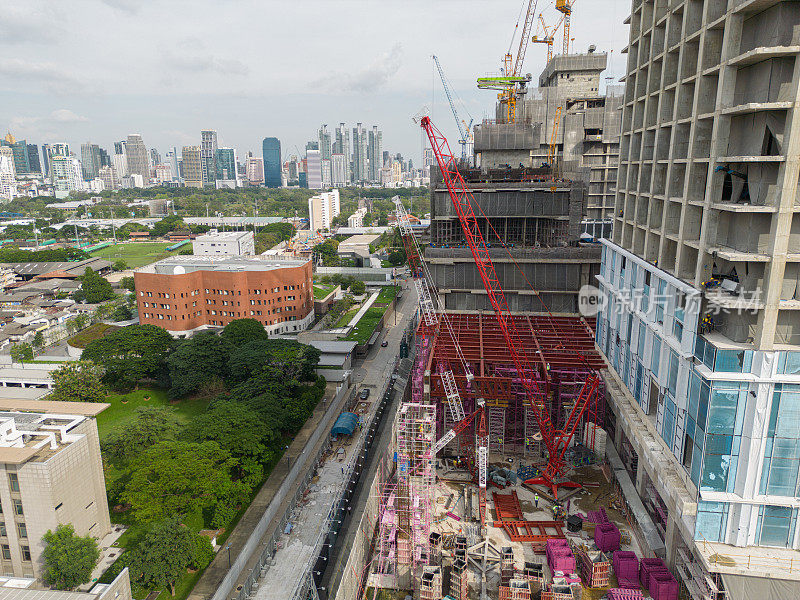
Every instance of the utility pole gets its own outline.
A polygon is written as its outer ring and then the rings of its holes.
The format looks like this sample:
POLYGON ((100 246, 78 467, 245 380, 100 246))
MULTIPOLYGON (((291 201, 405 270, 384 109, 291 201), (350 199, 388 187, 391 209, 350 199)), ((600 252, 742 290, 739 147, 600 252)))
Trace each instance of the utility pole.
POLYGON ((115 230, 114 217, 113 208, 110 209, 111 216, 112 232, 114 242, 115 246, 117 244, 117 240, 115 230))

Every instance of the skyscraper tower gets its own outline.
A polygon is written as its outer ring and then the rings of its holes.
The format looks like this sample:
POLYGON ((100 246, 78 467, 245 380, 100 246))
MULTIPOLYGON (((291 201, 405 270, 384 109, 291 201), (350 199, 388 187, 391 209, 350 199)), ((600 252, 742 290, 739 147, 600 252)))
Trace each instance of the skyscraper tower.
POLYGON ((367 133, 360 122, 353 130, 353 183, 359 183, 367 181, 368 177, 367 167, 368 163, 368 146, 367 133))
POLYGON ((335 132, 335 140, 333 146, 333 153, 343 155, 344 159, 346 173, 345 176, 348 184, 352 179, 352 174, 350 140, 350 132, 346 127, 345 123, 340 123, 335 132))
POLYGON ((149 162, 149 156, 140 134, 129 134, 125 146, 127 159, 128 175, 139 174, 146 186, 150 179, 149 162))
POLYGON ((368 178, 370 182, 378 182, 380 178, 380 171, 383 166, 382 137, 382 132, 378 130, 378 126, 374 126, 369 133, 368 140, 368 178))
POLYGON ((151 148, 150 153, 151 165, 154 166, 162 164, 161 154, 155 148, 151 148))
POLYGON ((88 142, 81 145, 81 157, 83 176, 86 181, 91 181, 99 176, 99 170, 102 165, 101 160, 100 149, 98 145, 88 142))
POLYGON ((186 187, 203 187, 203 170, 202 151, 200 147, 196 146, 184 146, 182 149, 182 161, 183 177, 186 187))
POLYGON ((327 130, 327 125, 323 124, 318 133, 319 141, 319 148, 322 160, 330 160, 332 152, 332 141, 331 134, 327 130))
POLYGON ((281 148, 280 141, 273 137, 263 138, 262 147, 265 182, 266 187, 277 188, 282 187, 282 171, 281 148))
POLYGON ((216 152, 218 148, 217 133, 215 130, 203 130, 201 133, 201 152, 202 164, 203 184, 214 184, 216 180, 216 152))

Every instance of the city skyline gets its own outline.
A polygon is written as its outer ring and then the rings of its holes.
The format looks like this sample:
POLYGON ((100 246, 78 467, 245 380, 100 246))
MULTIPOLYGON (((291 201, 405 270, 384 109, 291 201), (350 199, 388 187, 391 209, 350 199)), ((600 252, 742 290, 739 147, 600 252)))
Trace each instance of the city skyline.
MULTIPOLYGON (((196 132, 210 127, 219 131, 219 145, 236 148, 241 156, 258 150, 265 135, 278 137, 289 154, 313 137, 319 123, 328 123, 331 132, 339 122, 379 124, 389 148, 418 160, 422 141, 410 117, 433 99, 433 116, 455 140, 455 126, 438 79, 434 79, 430 55, 436 52, 454 89, 476 120, 492 116, 493 93, 475 89, 475 78, 500 67, 521 3, 467 2, 469 10, 453 11, 451 2, 432 6, 414 1, 399 6, 380 3, 344 2, 333 12, 327 3, 319 3, 320 23, 308 23, 307 42, 290 57, 288 35, 301 9, 272 3, 241 2, 241 10, 226 12, 225 27, 219 27, 219 14, 200 2, 193 20, 168 18, 179 6, 164 6, 162 21, 145 21, 147 11, 137 3, 108 0, 104 2, 82 2, 69 11, 43 2, 4 2, 4 21, 0 26, 0 48, 6 58, 0 59, 0 127, 38 144, 65 142, 78 149, 87 139, 104 147, 134 131, 163 153, 169 147, 197 144, 196 132), (470 59, 461 55, 462 31, 470 25, 468 14, 489 13, 493 14, 471 40, 470 59), (136 28, 142 60, 126 61, 132 49, 117 46, 112 30, 122 39, 136 28), (257 21, 260 49, 274 58, 265 62, 248 59, 255 37, 248 36, 257 21), (344 41, 332 48, 321 29, 342 31, 344 41), (204 31, 212 29, 219 42, 207 47, 204 31), (367 23, 392 22, 390 35, 367 23), (100 50, 114 47, 112 56, 104 57, 100 50)), ((602 0, 593 15, 578 13, 572 21, 576 50, 595 43, 599 50, 614 50, 609 72, 619 78, 624 60, 619 51, 627 41, 627 1, 602 0)), ((537 73, 545 63, 544 49, 534 44, 528 48, 525 72, 537 73)))

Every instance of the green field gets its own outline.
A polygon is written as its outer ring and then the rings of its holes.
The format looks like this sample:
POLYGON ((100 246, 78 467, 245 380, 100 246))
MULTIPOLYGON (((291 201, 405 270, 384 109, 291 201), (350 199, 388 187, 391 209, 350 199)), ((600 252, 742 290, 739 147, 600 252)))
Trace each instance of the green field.
POLYGON ((314 298, 316 300, 321 300, 328 296, 335 287, 336 286, 315 283, 313 286, 314 298))
POLYGON ((348 325, 360 308, 360 304, 344 313, 342 316, 333 327, 334 328, 344 327, 348 325))
POLYGON ((122 243, 100 249, 91 253, 91 256, 106 259, 114 262, 118 260, 122 260, 126 262, 129 268, 135 268, 147 265, 158 260, 174 255, 187 247, 185 246, 173 252, 167 252, 166 248, 174 244, 170 242, 137 242, 133 243, 122 243))
POLYGON ((114 432, 119 430, 134 418, 135 409, 142 406, 174 407, 177 419, 182 423, 187 423, 195 416, 205 411, 208 405, 209 400, 189 399, 177 401, 172 405, 168 399, 166 391, 154 389, 142 389, 126 394, 111 394, 103 401, 112 405, 97 416, 97 422, 99 434, 101 441, 114 432))

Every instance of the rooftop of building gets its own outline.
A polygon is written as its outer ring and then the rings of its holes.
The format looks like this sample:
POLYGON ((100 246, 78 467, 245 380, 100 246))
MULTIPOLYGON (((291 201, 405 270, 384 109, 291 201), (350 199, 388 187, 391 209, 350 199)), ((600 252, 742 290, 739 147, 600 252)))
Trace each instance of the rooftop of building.
POLYGON ((203 235, 198 235, 194 240, 198 242, 204 242, 237 241, 254 235, 252 231, 225 231, 221 232, 217 231, 210 231, 203 235))
POLYGON ((61 414, 54 412, 32 412, 4 411, 0 410, 0 462, 8 464, 21 464, 33 459, 40 461, 46 460, 64 448, 79 440, 83 435, 71 432, 88 418, 86 416, 73 414, 61 414))
POLYGON ((97 258, 91 258, 86 260, 75 262, 29 262, 7 263, 0 263, 0 266, 9 268, 19 275, 37 276, 58 271, 68 274, 82 275, 87 267, 95 271, 107 269, 111 267, 112 263, 108 260, 97 258))
POLYGON ((5 600, 100 600, 110 589, 117 589, 114 585, 121 577, 128 578, 127 568, 110 584, 97 583, 93 585, 89 591, 67 591, 44 589, 35 589, 37 582, 34 578, 20 577, 0 577, 0 599, 5 600))
POLYGON ((142 268, 138 272, 143 273, 166 274, 172 275, 183 274, 198 271, 219 271, 234 272, 253 271, 258 272, 295 267, 301 267, 308 263, 308 260, 293 260, 289 259, 273 260, 267 260, 262 257, 228 256, 185 256, 179 255, 167 258, 142 268))
POLYGON ((338 251, 351 251, 358 248, 367 247, 381 237, 379 234, 356 234, 341 242, 338 247, 338 251))

